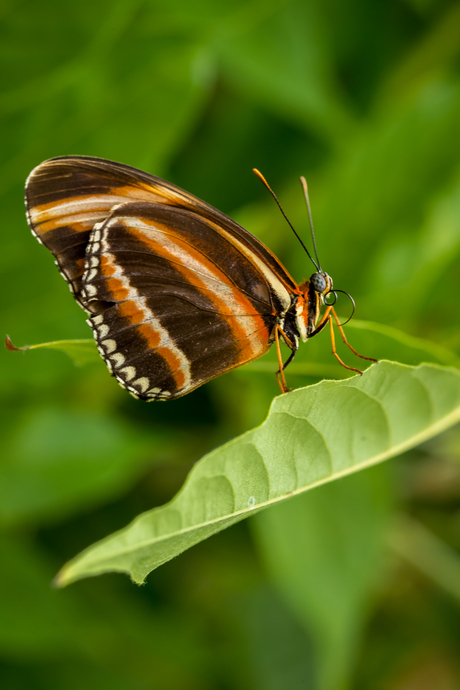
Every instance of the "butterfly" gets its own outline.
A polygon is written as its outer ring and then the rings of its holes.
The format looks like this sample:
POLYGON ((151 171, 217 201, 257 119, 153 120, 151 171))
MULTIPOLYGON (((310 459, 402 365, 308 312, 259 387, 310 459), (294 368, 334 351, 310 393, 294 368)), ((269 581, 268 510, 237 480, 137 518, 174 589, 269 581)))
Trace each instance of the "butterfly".
MULTIPOLYGON (((136 397, 146 401, 174 399, 187 394, 211 379, 263 355, 275 342, 279 361, 278 379, 282 392, 288 392, 284 370, 297 351, 300 340, 306 341, 330 324, 334 355, 346 369, 361 372, 344 364, 336 352, 332 325, 335 318, 345 343, 362 358, 348 343, 329 298, 337 296, 331 279, 304 248, 317 269, 310 279, 298 285, 273 253, 256 237, 215 208, 165 180, 123 164, 87 156, 63 156, 43 162, 30 173, 26 185, 26 205, 28 222, 33 234, 55 256, 55 262, 80 306, 86 311, 100 353, 110 371, 120 384, 136 397), (292 350, 289 359, 283 364, 279 342, 283 342, 292 350)), ((279 202, 261 174, 255 171, 275 198, 279 202)))

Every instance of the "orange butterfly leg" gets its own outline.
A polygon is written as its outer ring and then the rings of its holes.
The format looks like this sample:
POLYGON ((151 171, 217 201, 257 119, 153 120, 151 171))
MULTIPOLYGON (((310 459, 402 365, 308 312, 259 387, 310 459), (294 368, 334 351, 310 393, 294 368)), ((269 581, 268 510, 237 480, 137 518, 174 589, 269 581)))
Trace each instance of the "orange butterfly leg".
POLYGON ((329 315, 332 309, 332 306, 328 306, 325 311, 315 330, 314 334, 316 334, 324 323, 328 320, 329 315))
MULTIPOLYGON (((333 321, 330 312, 327 317, 329 322, 330 328, 330 332, 332 348, 332 352, 340 364, 345 368, 349 370, 354 371, 362 375, 363 373, 362 371, 356 368, 351 367, 345 364, 336 351, 335 338, 333 327, 333 321)), ((334 313, 335 316, 335 311, 334 313)))
POLYGON ((348 346, 351 351, 357 356, 363 359, 374 362, 379 361, 376 359, 367 357, 362 355, 355 350, 349 343, 346 338, 345 334, 335 311, 332 306, 330 311, 331 311, 333 315, 338 327, 342 337, 344 344, 348 346))
POLYGON ((275 330, 275 338, 276 348, 279 366, 279 370, 276 374, 277 379, 280 389, 283 394, 291 391, 287 386, 287 385, 284 373, 284 368, 280 346, 280 341, 279 336, 280 332, 286 340, 290 342, 289 339, 278 325, 276 325, 275 330))

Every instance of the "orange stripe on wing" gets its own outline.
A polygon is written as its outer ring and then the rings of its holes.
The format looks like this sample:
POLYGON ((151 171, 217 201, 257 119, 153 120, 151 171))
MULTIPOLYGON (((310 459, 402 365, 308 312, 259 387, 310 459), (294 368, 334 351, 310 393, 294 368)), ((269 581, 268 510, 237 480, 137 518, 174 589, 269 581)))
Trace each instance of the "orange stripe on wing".
POLYGON ((129 296, 129 290, 120 279, 113 277, 107 279, 106 282, 107 289, 110 291, 113 296, 115 301, 120 302, 128 298, 129 296))
POLYGON ((119 304, 119 309, 120 315, 133 325, 137 324, 142 323, 145 318, 145 314, 141 307, 138 306, 134 300, 129 299, 119 304))
POLYGON ((167 363, 169 367, 171 373, 177 385, 179 390, 184 386, 186 382, 186 378, 183 371, 181 367, 181 361, 177 356, 172 349, 166 346, 163 346, 156 349, 156 353, 160 355, 167 363))
POLYGON ((161 337, 157 330, 148 323, 145 322, 138 326, 136 330, 139 335, 147 342, 148 346, 152 349, 158 348, 161 342, 161 337))
POLYGON ((86 259, 82 258, 75 261, 72 269, 69 267, 66 268, 66 273, 69 280, 72 280, 78 277, 82 276, 85 270, 85 260, 86 259))
POLYGON ((109 277, 115 274, 117 269, 107 255, 101 254, 99 258, 100 266, 102 272, 104 276, 109 277))
POLYGON ((171 228, 160 223, 130 217, 126 222, 125 228, 139 241, 143 242, 152 252, 169 260, 187 280, 191 284, 205 292, 206 296, 213 302, 221 316, 232 318, 226 320, 233 334, 235 342, 247 339, 251 336, 250 345, 255 357, 266 350, 268 335, 267 329, 262 318, 248 299, 215 264, 208 260, 204 255, 182 240, 171 228), (251 327, 245 327, 235 316, 251 317, 251 327), (253 333, 259 334, 254 338, 253 333), (155 235, 160 236, 156 240, 155 235))
POLYGON ((156 203, 172 205, 183 205, 185 201, 188 206, 197 207, 196 198, 184 192, 181 194, 172 190, 165 186, 161 186, 138 183, 137 185, 127 185, 122 187, 114 188, 112 193, 117 196, 124 197, 124 201, 137 200, 146 201, 156 203))
POLYGON ((128 185, 112 188, 104 194, 95 193, 84 195, 63 197, 62 199, 30 207, 28 212, 31 223, 35 226, 40 226, 35 230, 41 234, 66 225, 71 225, 74 231, 81 232, 92 228, 96 222, 104 220, 115 206, 135 200, 174 205, 186 205, 193 208, 197 206, 195 198, 185 193, 180 194, 165 187, 143 184, 139 183, 138 185, 128 185))
POLYGON ((89 214, 79 214, 67 217, 68 216, 60 216, 35 225, 35 230, 37 234, 42 235, 50 231, 58 229, 66 226, 70 226, 73 232, 84 232, 92 229, 96 223, 105 219, 107 213, 99 213, 93 212, 89 214))

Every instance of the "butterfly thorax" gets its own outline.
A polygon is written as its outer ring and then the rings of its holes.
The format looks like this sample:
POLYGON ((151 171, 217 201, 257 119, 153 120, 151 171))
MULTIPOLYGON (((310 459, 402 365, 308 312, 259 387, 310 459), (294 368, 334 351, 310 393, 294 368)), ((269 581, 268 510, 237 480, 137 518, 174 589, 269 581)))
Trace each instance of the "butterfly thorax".
POLYGON ((325 295, 333 289, 333 282, 331 278, 328 274, 321 272, 316 272, 307 280, 302 283, 298 286, 299 292, 295 310, 296 316, 295 320, 299 335, 304 343, 313 333, 317 325, 320 315, 321 308, 324 304, 325 295))

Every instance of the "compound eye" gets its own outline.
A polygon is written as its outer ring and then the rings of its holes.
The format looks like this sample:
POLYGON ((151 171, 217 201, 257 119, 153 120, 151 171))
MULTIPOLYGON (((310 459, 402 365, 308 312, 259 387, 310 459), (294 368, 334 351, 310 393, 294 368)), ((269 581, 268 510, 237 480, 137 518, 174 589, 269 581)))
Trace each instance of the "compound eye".
POLYGON ((317 272, 312 275, 310 279, 310 283, 311 283, 315 291, 319 293, 323 293, 327 287, 327 282, 323 274, 317 272))

